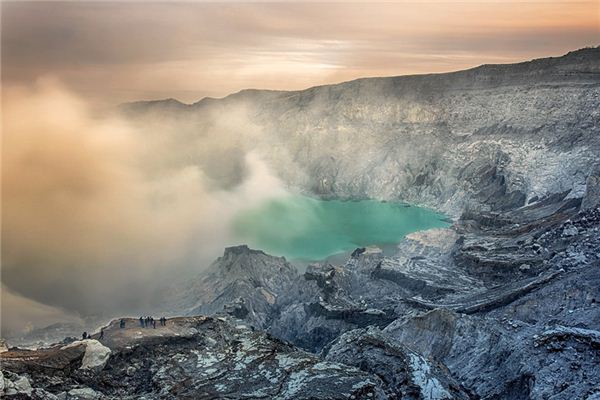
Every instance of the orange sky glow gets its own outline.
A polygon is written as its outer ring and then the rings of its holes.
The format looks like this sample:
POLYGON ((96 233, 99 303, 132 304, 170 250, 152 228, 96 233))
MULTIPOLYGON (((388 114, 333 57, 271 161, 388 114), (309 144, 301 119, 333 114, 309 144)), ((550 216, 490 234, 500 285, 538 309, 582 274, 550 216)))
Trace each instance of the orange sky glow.
POLYGON ((489 63, 508 63, 549 56, 557 56, 582 47, 600 45, 600 1, 455 1, 329 2, 83 2, 4 2, 2 6, 2 77, 4 85, 33 83, 41 77, 50 75, 62 81, 67 87, 93 101, 110 104, 133 100, 173 97, 185 102, 194 102, 205 96, 221 97, 245 88, 296 89, 370 76, 383 76, 452 71, 489 63))

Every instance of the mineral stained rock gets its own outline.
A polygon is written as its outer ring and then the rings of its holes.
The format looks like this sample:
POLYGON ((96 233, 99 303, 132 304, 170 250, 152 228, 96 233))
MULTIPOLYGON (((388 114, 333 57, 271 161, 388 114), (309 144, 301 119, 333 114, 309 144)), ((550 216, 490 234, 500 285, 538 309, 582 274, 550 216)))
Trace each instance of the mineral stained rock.
POLYGON ((74 342, 70 345, 37 350, 12 350, 2 354, 4 393, 8 398, 124 399, 238 398, 313 399, 384 398, 383 385, 380 379, 357 368, 322 359, 245 325, 234 325, 218 318, 202 317, 170 318, 166 325, 155 328, 141 328, 135 319, 125 319, 126 327, 122 330, 116 320, 105 329, 104 344, 112 351, 105 364, 97 363, 94 368, 86 361, 91 345, 97 353, 97 341, 74 342))

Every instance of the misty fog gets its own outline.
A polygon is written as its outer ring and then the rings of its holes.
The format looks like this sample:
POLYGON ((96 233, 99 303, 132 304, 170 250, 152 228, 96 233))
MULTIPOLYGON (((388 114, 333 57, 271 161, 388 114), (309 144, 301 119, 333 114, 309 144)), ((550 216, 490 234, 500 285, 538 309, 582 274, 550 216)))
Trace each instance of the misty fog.
POLYGON ((139 311, 157 304, 160 291, 164 286, 198 272, 223 252, 224 247, 233 243, 230 222, 236 212, 268 197, 286 193, 283 185, 263 161, 259 151, 252 146, 252 136, 261 134, 260 129, 246 119, 243 108, 219 118, 208 127, 160 124, 160 115, 155 123, 131 123, 118 113, 99 113, 53 79, 43 79, 32 88, 12 87, 5 89, 4 99, 3 216, 3 283, 7 287, 2 291, 3 331, 24 329, 31 318, 43 326, 49 320, 37 318, 39 307, 49 307, 53 320, 68 320, 81 315, 107 316, 139 311), (15 304, 24 311, 17 317, 15 304))

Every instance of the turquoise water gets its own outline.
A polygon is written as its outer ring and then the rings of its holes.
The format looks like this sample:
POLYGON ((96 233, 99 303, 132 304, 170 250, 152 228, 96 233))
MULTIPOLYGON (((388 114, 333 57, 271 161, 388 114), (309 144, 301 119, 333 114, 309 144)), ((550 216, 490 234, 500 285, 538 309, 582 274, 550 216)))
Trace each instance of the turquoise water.
POLYGON ((372 245, 386 245, 398 243, 402 237, 412 232, 449 225, 444 215, 431 210, 401 203, 383 202, 372 200, 356 201, 320 200, 304 196, 289 196, 265 201, 256 207, 242 211, 234 219, 233 227, 237 240, 274 255, 283 256, 291 260, 316 261, 360 247, 372 245))

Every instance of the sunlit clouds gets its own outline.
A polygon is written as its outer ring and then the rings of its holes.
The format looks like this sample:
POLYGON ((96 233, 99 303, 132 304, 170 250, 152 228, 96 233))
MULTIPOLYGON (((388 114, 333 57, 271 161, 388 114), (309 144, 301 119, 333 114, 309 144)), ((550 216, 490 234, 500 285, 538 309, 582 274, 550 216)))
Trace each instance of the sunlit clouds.
POLYGON ((2 3, 3 82, 29 83, 46 73, 57 76, 71 89, 91 100, 108 104, 139 99, 174 97, 190 103, 208 95, 220 97, 245 88, 295 89, 369 76, 384 76, 457 70, 485 63, 503 63, 564 54, 570 50, 598 44, 600 9, 599 2, 545 1, 398 2, 274 3, 270 2, 172 3, 136 2, 2 3))

